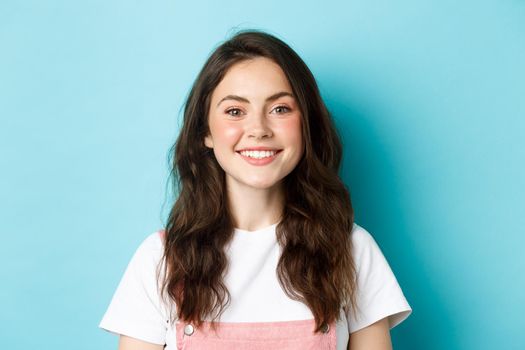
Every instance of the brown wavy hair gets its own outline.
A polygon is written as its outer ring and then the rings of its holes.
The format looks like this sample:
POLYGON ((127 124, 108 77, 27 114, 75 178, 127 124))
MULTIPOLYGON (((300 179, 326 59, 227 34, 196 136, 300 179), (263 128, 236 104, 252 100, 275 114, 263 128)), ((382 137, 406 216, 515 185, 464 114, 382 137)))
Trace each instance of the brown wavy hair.
POLYGON ((288 79, 302 114, 302 134, 305 148, 301 159, 295 169, 284 178, 284 208, 275 232, 282 251, 277 268, 278 281, 289 298, 305 303, 314 315, 318 332, 322 325, 339 319, 341 308, 355 307, 356 276, 350 236, 353 225, 354 216, 349 193, 338 174, 342 153, 342 146, 330 115, 323 101, 312 73, 297 53, 281 40, 270 34, 254 29, 239 32, 216 48, 207 60, 191 88, 184 107, 183 125, 177 140, 170 152, 172 167, 173 184, 179 194, 167 218, 164 254, 164 272, 161 286, 163 295, 175 304, 175 318, 199 325, 207 318, 212 318, 212 326, 230 302, 230 296, 223 279, 228 266, 228 258, 223 248, 232 240, 235 225, 228 203, 224 172, 215 158, 213 151, 204 145, 204 138, 209 133, 208 114, 212 92, 232 66, 242 61, 260 57, 271 59, 280 66, 288 79))

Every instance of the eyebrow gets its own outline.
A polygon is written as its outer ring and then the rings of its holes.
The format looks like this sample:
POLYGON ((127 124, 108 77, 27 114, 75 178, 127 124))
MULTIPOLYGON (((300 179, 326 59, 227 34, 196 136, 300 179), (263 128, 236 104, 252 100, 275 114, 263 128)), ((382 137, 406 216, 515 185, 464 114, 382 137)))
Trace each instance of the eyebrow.
MULTIPOLYGON (((247 98, 236 95, 227 95, 222 99, 218 102, 217 106, 219 106, 223 101, 228 100, 233 100, 241 102, 249 103, 250 102, 247 98)), ((266 97, 266 102, 270 102, 284 96, 288 96, 294 98, 294 95, 290 93, 285 91, 281 91, 272 95, 267 98, 266 97)))

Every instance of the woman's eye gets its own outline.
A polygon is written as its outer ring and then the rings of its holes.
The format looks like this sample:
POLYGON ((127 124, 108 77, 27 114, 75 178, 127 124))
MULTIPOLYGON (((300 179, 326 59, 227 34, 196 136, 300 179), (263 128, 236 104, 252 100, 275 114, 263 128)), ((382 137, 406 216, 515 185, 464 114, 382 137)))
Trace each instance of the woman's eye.
POLYGON ((278 106, 274 108, 274 111, 279 114, 286 113, 290 111, 290 109, 288 107, 284 106, 278 106))
POLYGON ((233 108, 228 110, 225 112, 231 116, 240 116, 241 114, 241 110, 237 108, 233 108))

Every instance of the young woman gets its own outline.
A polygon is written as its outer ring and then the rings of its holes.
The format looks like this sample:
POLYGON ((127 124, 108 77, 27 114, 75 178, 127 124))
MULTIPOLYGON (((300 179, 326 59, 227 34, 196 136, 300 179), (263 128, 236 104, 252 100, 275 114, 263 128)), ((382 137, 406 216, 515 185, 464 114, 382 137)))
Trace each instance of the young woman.
POLYGON ((389 329, 400 323, 412 312, 393 273, 375 241, 366 230, 353 222, 353 211, 348 191, 338 176, 342 147, 331 118, 321 98, 315 80, 307 66, 289 46, 274 36, 258 31, 241 31, 218 47, 208 59, 193 86, 185 104, 184 123, 174 149, 173 170, 179 193, 168 219, 166 228, 149 236, 136 251, 99 326, 120 335, 119 349, 217 349, 285 349, 349 349, 356 350, 391 349, 389 329))

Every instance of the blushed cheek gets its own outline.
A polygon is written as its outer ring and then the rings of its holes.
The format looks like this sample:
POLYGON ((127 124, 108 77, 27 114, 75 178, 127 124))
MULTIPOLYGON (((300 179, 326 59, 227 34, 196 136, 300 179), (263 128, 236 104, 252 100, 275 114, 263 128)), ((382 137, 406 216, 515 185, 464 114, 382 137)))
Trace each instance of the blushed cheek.
POLYGON ((287 144, 291 146, 294 146, 302 151, 302 139, 301 118, 299 117, 295 118, 291 118, 285 121, 279 125, 279 130, 280 134, 284 136, 287 144))
POLYGON ((226 123, 217 123, 214 128, 213 133, 213 138, 215 142, 216 146, 218 146, 217 143, 220 142, 223 146, 228 147, 233 147, 239 139, 242 134, 242 129, 237 125, 230 125, 226 123))

